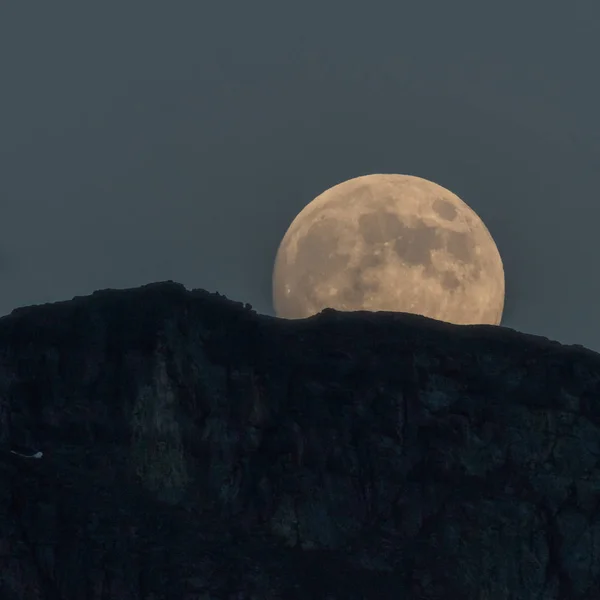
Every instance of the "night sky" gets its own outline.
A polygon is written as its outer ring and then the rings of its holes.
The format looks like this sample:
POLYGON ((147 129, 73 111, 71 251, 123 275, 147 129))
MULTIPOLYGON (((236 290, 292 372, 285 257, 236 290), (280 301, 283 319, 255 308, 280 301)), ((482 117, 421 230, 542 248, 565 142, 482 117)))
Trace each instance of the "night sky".
POLYGON ((289 2, 155 2, 141 2, 1 2, 0 15, 0 316, 19 306, 67 299, 103 288, 124 288, 170 279, 251 303, 258 312, 272 315, 271 274, 277 246, 295 215, 320 192, 344 180, 369 173, 403 173, 427 178, 455 192, 478 213, 494 237, 504 262, 507 292, 503 326, 600 350, 600 267, 600 183, 600 79, 598 75, 600 3, 596 0, 529 2, 289 2))

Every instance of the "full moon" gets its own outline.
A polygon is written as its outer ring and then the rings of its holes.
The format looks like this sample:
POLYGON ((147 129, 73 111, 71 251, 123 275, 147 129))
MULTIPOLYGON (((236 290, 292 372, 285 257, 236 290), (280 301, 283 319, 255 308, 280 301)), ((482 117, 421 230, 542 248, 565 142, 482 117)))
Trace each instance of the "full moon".
POLYGON ((273 272, 273 298, 276 315, 288 319, 309 317, 328 307, 343 311, 391 311, 413 313, 456 324, 499 324, 502 316, 505 290, 503 263, 494 240, 485 225, 473 210, 457 196, 440 185, 415 176, 392 174, 373 174, 350 179, 325 191, 306 206, 292 222, 278 249, 273 272))

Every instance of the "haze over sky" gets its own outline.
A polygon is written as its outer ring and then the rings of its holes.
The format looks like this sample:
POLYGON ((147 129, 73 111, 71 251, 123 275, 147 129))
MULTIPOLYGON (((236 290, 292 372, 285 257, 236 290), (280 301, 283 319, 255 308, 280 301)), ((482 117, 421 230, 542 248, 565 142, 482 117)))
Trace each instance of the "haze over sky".
POLYGON ((354 2, 156 2, 1 2, 0 12, 0 316, 21 305, 68 299, 108 287, 131 287, 168 278, 252 304, 258 312, 272 314, 271 273, 277 247, 291 221, 304 206, 325 189, 350 177, 377 172, 406 173, 430 179, 459 195, 480 215, 495 239, 504 262, 507 292, 503 325, 600 350, 600 285, 599 266, 600 79, 598 75, 600 6, 598 0, 527 2, 354 2))

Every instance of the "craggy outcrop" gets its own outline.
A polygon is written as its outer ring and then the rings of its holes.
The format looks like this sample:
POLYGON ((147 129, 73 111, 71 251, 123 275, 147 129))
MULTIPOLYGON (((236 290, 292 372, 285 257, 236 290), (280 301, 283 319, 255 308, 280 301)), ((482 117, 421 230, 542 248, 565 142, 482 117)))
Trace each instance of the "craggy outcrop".
POLYGON ((257 315, 248 306, 168 282, 125 291, 104 291, 66 302, 19 309, 0 321, 0 600, 250 600, 387 600, 598 600, 600 596, 600 359, 596 353, 493 326, 455 326, 401 313, 341 313, 329 310, 306 320, 288 321, 257 315), (44 451, 38 461, 9 453, 13 443, 44 451))

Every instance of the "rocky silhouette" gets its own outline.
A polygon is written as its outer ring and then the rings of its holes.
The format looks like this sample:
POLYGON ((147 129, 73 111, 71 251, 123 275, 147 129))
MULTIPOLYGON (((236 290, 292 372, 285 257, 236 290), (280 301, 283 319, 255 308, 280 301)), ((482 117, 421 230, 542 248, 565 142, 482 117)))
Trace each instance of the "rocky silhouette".
POLYGON ((600 359, 596 353, 493 326, 455 326, 400 313, 342 313, 329 310, 305 320, 287 321, 255 314, 249 306, 170 282, 130 290, 98 292, 72 301, 19 309, 0 320, 0 446, 0 573, 0 600, 386 600, 598 600, 600 596, 600 359), (42 460, 29 460, 10 451, 22 446, 43 454, 42 460))

